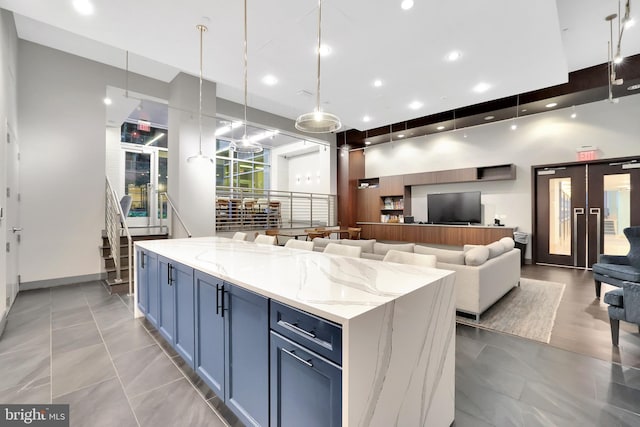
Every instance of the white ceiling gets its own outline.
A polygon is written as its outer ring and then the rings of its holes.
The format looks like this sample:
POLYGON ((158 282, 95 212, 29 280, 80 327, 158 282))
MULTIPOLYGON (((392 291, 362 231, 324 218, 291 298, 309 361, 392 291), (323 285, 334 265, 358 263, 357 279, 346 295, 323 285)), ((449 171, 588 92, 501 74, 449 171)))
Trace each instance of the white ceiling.
MULTIPOLYGON (((321 97, 324 109, 339 116, 347 128, 367 129, 567 82, 567 72, 606 62, 610 27, 603 17, 618 10, 618 0, 480 0, 432 1, 416 0, 413 10, 405 11, 400 8, 400 0, 373 2, 365 0, 323 0, 323 42, 332 47, 332 53, 322 59, 321 97), (445 61, 445 55, 454 48, 462 53, 461 59, 453 63, 445 61), (479 82, 490 83, 491 89, 481 95, 471 90, 479 82), (414 100, 424 104, 420 109, 412 110, 408 106, 414 100), (383 79, 383 86, 375 89, 371 83, 377 78, 383 79), (370 123, 361 121, 365 115, 371 116, 370 123)), ((0 0, 0 7, 14 11, 19 38, 31 41, 125 69, 125 49, 130 52, 129 69, 168 82, 180 71, 198 75, 198 34, 195 25, 203 22, 210 28, 204 37, 204 77, 218 83, 218 96, 242 103, 242 2, 217 0, 156 1, 152 0, 93 0, 96 13, 87 17, 75 13, 71 0, 0 0)), ((314 108, 316 73, 314 46, 317 33, 317 0, 248 0, 248 40, 249 106, 293 118, 314 108), (274 86, 265 86, 260 79, 266 74, 274 74, 280 81, 274 86), (300 95, 301 90, 314 95, 300 95)), ((640 29, 640 24, 626 32, 623 42, 623 55, 640 54, 640 29)))

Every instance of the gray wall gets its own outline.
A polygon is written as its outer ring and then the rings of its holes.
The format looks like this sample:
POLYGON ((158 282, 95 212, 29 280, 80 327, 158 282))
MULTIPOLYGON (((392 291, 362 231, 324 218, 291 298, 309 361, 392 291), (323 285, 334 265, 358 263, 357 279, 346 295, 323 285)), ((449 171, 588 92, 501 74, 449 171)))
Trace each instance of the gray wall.
MULTIPOLYGON (((105 133, 105 106, 102 100, 106 94, 106 86, 121 86, 126 76, 122 70, 21 40, 18 52, 18 109, 21 151, 21 182, 22 196, 21 217, 24 230, 20 266, 23 282, 37 281, 98 274, 102 269, 98 248, 101 242, 101 231, 104 227, 105 133)), ((164 99, 168 99, 168 84, 136 75, 129 75, 129 86, 132 90, 164 99)))
MULTIPOLYGON (((17 81, 17 49, 18 43, 15 25, 12 14, 0 8, 0 190, 0 206, 5 210, 7 205, 6 194, 7 180, 5 167, 7 147, 5 138, 9 127, 14 135, 17 135, 17 97, 16 93, 17 81)), ((0 326, 5 313, 7 292, 7 279, 6 275, 7 269, 5 248, 7 241, 7 221, 0 219, 0 326)))

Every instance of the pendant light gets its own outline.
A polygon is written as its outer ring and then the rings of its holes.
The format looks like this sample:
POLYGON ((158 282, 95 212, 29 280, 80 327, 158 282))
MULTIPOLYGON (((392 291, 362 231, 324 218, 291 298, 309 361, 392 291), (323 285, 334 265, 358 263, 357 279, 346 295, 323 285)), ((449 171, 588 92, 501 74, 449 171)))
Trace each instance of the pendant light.
POLYGON ((200 32, 200 44, 199 61, 200 65, 199 76, 199 112, 198 116, 199 130, 199 149, 198 154, 187 158, 187 162, 191 163, 203 161, 208 161, 213 164, 213 159, 207 156, 202 153, 202 103, 203 65, 203 33, 209 29, 204 25, 200 24, 195 27, 200 32))
POLYGON ((244 0, 244 135, 240 141, 232 140, 229 146, 230 150, 242 153, 251 153, 253 154, 262 152, 263 148, 260 143, 247 137, 247 79, 248 81, 247 72, 247 0, 244 0))
POLYGON ((317 69, 316 108, 314 112, 303 114, 297 118, 295 126, 298 130, 309 133, 325 133, 334 132, 340 129, 342 125, 338 117, 330 113, 321 111, 320 106, 320 98, 321 44, 321 32, 322 0, 318 0, 318 28, 317 51, 317 69))

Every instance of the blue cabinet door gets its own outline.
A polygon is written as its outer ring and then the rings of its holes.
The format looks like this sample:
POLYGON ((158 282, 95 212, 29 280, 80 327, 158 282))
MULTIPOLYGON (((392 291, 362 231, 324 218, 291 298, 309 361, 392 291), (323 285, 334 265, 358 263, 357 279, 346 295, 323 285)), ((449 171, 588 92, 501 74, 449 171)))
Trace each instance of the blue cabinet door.
POLYGON ((225 369, 225 402, 246 426, 269 426, 269 334, 268 299, 225 282, 223 313, 225 324, 225 354, 226 358, 225 369))
POLYGON ((159 289, 158 264, 158 255, 152 252, 145 251, 146 289, 147 287, 147 308, 146 317, 157 329, 158 325, 160 311, 159 298, 160 287, 159 289))
POLYGON ((158 256, 158 263, 159 311, 158 323, 157 328, 166 341, 173 344, 175 332, 175 300, 174 277, 171 271, 172 267, 171 260, 162 256, 158 256))
POLYGON ((195 270, 194 276, 196 309, 195 322, 196 343, 195 364, 195 371, 220 398, 224 398, 224 376, 225 372, 224 363, 224 319, 222 315, 222 293, 224 289, 223 281, 195 270))
POLYGON ((175 301, 175 327, 174 340, 173 344, 175 349, 190 367, 194 369, 195 337, 194 326, 195 322, 193 270, 194 269, 172 261, 170 271, 172 275, 172 282, 175 293, 174 295, 175 301))
POLYGON ((137 279, 136 285, 137 297, 137 305, 140 311, 146 315, 148 308, 148 268, 146 252, 144 250, 138 249, 136 252, 136 257, 137 265, 136 263, 137 279))
POLYGON ((341 404, 342 399, 341 368, 332 362, 274 332, 271 332, 271 382, 270 387, 271 427, 337 427, 341 426, 342 413, 341 404))

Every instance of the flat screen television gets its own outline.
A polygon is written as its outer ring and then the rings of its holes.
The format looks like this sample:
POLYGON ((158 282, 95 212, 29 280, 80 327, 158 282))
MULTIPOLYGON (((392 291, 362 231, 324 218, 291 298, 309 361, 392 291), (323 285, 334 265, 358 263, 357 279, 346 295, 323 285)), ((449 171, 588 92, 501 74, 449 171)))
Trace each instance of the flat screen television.
POLYGON ((474 192, 444 193, 427 194, 427 206, 428 222, 436 224, 458 224, 481 223, 481 194, 478 190, 474 192))

